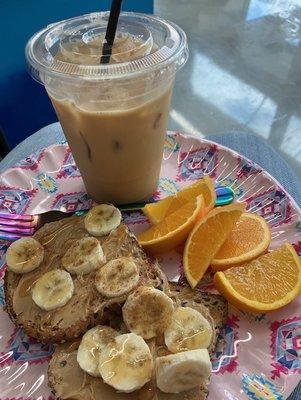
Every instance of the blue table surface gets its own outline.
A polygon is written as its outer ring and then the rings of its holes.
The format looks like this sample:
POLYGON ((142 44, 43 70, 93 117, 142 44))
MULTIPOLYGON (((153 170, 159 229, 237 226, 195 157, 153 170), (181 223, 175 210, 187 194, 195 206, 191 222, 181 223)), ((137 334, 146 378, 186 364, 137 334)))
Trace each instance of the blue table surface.
MULTIPOLYGON (((268 146, 264 140, 256 136, 237 132, 223 134, 206 136, 206 138, 231 148, 255 162, 277 179, 283 186, 293 197, 299 206, 301 206, 301 186, 300 181, 291 169, 275 150, 268 146)), ((56 143, 65 139, 61 127, 59 123, 54 123, 44 128, 32 135, 20 144, 0 162, 0 172, 2 172, 19 161, 35 151, 45 147, 51 144, 56 143)), ((301 400, 301 382, 288 399, 289 400, 301 400)))

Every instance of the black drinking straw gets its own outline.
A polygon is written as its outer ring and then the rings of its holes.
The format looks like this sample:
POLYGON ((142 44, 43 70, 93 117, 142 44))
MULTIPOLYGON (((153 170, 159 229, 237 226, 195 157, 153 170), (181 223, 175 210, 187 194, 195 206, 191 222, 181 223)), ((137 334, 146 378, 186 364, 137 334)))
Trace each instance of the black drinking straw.
POLYGON ((121 8, 122 0, 112 0, 112 2, 110 12, 109 19, 106 31, 105 39, 102 50, 102 57, 101 55, 100 63, 109 63, 116 32, 119 17, 121 8))

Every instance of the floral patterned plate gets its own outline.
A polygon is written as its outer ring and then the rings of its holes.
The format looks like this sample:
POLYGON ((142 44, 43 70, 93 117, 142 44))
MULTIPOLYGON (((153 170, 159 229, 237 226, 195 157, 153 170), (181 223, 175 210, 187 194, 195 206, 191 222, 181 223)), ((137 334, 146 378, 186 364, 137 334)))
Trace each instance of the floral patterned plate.
MULTIPOLYGON (((267 314, 253 315, 247 314, 230 307, 228 322, 220 334, 217 348, 212 360, 213 372, 210 387, 209 400, 224 399, 237 400, 286 399, 300 380, 301 368, 301 297, 281 310, 267 314)), ((234 190, 237 201, 246 201, 249 211, 260 214, 269 222, 272 233, 271 249, 277 247, 285 241, 291 242, 301 256, 301 210, 287 192, 267 173, 257 165, 227 148, 205 140, 169 132, 166 139, 160 181, 153 199, 159 199, 176 192, 204 175, 210 175, 218 186, 229 186, 234 190)), ((31 155, 3 173, 0 182, 0 213, 5 212, 20 214, 37 214, 52 210, 70 212, 91 208, 92 202, 86 192, 80 175, 67 143, 59 143, 51 146, 31 155)), ((53 398, 47 384, 47 365, 53 351, 53 345, 42 344, 26 336, 24 332, 13 325, 3 308, 0 309, 0 400, 49 400, 53 398)), ((181 278, 181 257, 177 252, 171 252, 161 257, 160 262, 170 279, 177 280, 181 278)), ((147 227, 147 220, 141 212, 124 213, 124 220, 135 233, 147 227)), ((4 255, 9 243, 1 241, 0 246, 0 302, 4 306, 3 279, 5 271, 4 255)), ((209 281, 202 289, 213 290, 212 285, 209 281)))

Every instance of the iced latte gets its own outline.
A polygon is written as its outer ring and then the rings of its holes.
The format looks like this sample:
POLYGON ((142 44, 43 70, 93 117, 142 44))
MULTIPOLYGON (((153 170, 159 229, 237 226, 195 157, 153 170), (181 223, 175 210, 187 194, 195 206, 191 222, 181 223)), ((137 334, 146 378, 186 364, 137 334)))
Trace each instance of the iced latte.
POLYGON ((65 21, 35 35, 27 45, 27 57, 30 66, 34 65, 33 59, 37 52, 34 45, 39 41, 47 48, 52 57, 51 64, 43 69, 32 69, 45 85, 86 186, 86 191, 98 202, 129 203, 144 200, 150 197, 157 188, 172 89, 176 70, 186 61, 187 55, 185 35, 179 28, 156 17, 139 14, 125 13, 121 14, 118 31, 109 64, 100 64, 100 59, 107 14, 98 13, 65 21), (50 38, 56 39, 52 46, 50 38))

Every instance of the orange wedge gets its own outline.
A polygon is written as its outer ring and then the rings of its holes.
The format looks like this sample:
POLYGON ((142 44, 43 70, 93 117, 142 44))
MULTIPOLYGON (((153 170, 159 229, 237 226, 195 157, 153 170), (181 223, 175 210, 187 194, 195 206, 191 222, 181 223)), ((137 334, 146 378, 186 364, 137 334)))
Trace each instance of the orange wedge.
POLYGON ((269 246, 271 239, 271 235, 269 227, 265 220, 261 217, 255 214, 247 213, 243 213, 237 222, 224 243, 211 262, 212 269, 215 271, 219 270, 223 270, 231 266, 247 262, 263 254, 269 246))
POLYGON ((185 275, 191 287, 194 288, 201 279, 206 271, 215 255, 227 238, 236 223, 245 209, 245 205, 242 203, 235 203, 230 205, 216 208, 208 213, 194 228, 190 234, 186 242, 183 257, 183 263, 185 275))
POLYGON ((290 302, 300 294, 301 290, 301 262, 296 252, 291 244, 286 243, 280 248, 243 265, 227 269, 226 271, 217 272, 214 277, 214 283, 222 295, 231 303, 241 310, 257 313, 263 313, 281 308, 290 302))
POLYGON ((138 235, 138 239, 141 245, 147 250, 154 253, 159 253, 173 249, 180 244, 185 241, 185 240, 195 224, 204 214, 205 204, 202 196, 198 196, 197 198, 185 204, 175 212, 164 218, 161 222, 138 235))
POLYGON ((146 205, 142 210, 152 224, 157 224, 163 220, 166 216, 171 214, 176 211, 185 204, 190 201, 194 200, 197 196, 202 195, 204 199, 207 212, 214 208, 215 203, 216 199, 216 195, 213 182, 210 177, 206 176, 193 184, 188 187, 181 190, 174 196, 169 196, 157 202, 146 205))
POLYGON ((175 196, 169 196, 159 201, 154 203, 146 204, 142 209, 142 211, 147 217, 152 224, 155 225, 162 221, 166 215, 167 211, 175 196))

